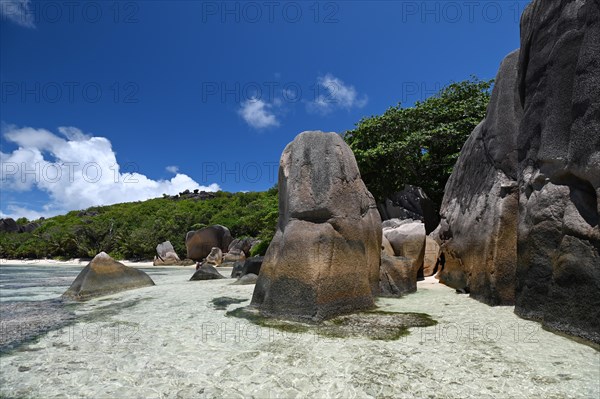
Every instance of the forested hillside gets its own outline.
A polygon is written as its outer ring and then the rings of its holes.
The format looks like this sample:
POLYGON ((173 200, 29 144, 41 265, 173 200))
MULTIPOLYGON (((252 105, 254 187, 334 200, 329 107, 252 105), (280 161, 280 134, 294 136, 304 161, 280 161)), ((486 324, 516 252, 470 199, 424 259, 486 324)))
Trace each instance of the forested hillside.
MULTIPOLYGON (((180 255, 185 258, 185 236, 188 231, 214 224, 221 224, 228 227, 234 237, 251 236, 270 241, 278 218, 277 189, 272 189, 265 192, 235 193, 218 192, 211 198, 205 199, 178 197, 167 197, 148 200, 143 202, 123 203, 109 206, 93 207, 83 211, 72 211, 67 214, 38 221, 42 226, 31 232, 17 233, 0 232, 0 258, 53 258, 64 259, 95 256, 98 252, 103 251, 118 259, 128 259, 137 260, 154 258, 157 243, 169 240, 180 255)), ((19 218, 18 223, 25 224, 27 220, 19 218)))

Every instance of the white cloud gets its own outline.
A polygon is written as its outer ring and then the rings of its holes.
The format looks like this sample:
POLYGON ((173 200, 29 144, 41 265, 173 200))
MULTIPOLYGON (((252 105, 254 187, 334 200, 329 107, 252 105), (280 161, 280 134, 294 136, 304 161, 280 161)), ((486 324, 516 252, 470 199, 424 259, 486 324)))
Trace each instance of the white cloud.
POLYGON ((34 16, 31 11, 30 6, 31 0, 0 0, 0 16, 4 19, 9 20, 23 27, 31 28, 35 28, 34 16))
POLYGON ((175 165, 171 166, 167 166, 165 169, 170 173, 177 174, 179 170, 178 166, 174 166, 175 165))
POLYGON ((360 98, 354 86, 345 84, 343 81, 330 74, 316 78, 320 90, 315 100, 307 105, 307 111, 315 113, 326 114, 330 113, 336 109, 344 109, 348 110, 352 108, 363 108, 369 100, 365 94, 360 98))
MULTIPOLYGON (((20 147, 10 154, 0 153, 1 174, 0 185, 2 190, 21 192, 38 189, 48 194, 50 201, 37 216, 49 216, 77 209, 83 209, 93 206, 135 201, 158 197, 164 194, 174 195, 187 189, 194 190, 217 191, 221 188, 215 183, 202 187, 190 177, 175 170, 175 176, 169 180, 153 180, 138 172, 137 165, 131 163, 124 166, 119 165, 109 140, 103 137, 90 136, 73 127, 62 127, 58 129, 66 138, 58 136, 47 130, 27 127, 19 128, 7 125, 4 137, 20 147)), ((14 205, 6 208, 13 216, 27 215, 31 210, 14 205)))
POLYGON ((240 109, 238 111, 239 115, 253 128, 260 129, 279 126, 280 124, 275 115, 271 111, 273 105, 267 103, 259 99, 253 98, 243 102, 240 109))
POLYGON ((5 212, 0 211, 0 218, 10 218, 17 219, 23 217, 27 218, 29 220, 36 220, 42 217, 47 217, 54 214, 49 213, 44 211, 40 212, 23 207, 15 205, 8 205, 7 207, 8 213, 3 213, 5 212))

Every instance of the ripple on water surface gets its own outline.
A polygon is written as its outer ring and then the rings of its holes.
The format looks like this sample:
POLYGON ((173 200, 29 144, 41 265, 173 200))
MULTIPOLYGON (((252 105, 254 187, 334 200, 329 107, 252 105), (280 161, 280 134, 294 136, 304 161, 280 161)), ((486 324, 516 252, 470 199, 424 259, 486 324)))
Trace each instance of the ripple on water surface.
POLYGON ((598 351, 541 329, 538 323, 519 319, 510 307, 492 308, 437 284, 419 283, 419 291, 402 299, 382 299, 377 303, 383 311, 426 313, 439 323, 433 326, 410 328, 410 334, 393 341, 380 341, 361 338, 333 338, 309 332, 297 333, 259 326, 247 320, 227 317, 226 312, 248 305, 254 286, 232 286, 230 279, 193 282, 187 281, 193 270, 173 269, 162 275, 152 276, 157 285, 114 295, 82 304, 75 311, 78 318, 74 324, 49 333, 21 350, 1 356, 0 396, 61 397, 67 392, 74 397, 296 397, 426 397, 455 398, 542 397, 546 398, 599 397, 600 361, 598 351), (214 298, 227 298, 215 307, 214 298))

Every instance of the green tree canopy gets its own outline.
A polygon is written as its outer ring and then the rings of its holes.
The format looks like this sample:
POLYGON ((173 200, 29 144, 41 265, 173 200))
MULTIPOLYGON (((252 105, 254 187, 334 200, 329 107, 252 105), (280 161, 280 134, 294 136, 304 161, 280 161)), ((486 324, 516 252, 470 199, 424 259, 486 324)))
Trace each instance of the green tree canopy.
POLYGON ((367 117, 358 122, 355 129, 345 133, 344 138, 355 154, 362 177, 368 188, 378 201, 397 191, 402 190, 405 184, 420 186, 437 204, 441 203, 445 184, 451 173, 463 145, 474 128, 484 119, 490 96, 490 89, 493 81, 483 81, 473 78, 462 82, 453 83, 444 88, 437 94, 408 108, 403 108, 400 104, 387 110, 383 115, 367 117))
POLYGON ((227 226, 234 237, 250 236, 259 238, 268 243, 274 234, 278 216, 278 193, 276 187, 264 192, 235 193, 217 192, 214 198, 204 200, 186 199, 174 199, 167 196, 140 202, 123 203, 114 205, 93 207, 83 211, 73 211, 66 214, 38 221, 41 226, 30 233, 16 233, 0 232, 0 258, 66 258, 93 257, 102 250, 118 259, 153 259, 158 244, 169 239, 180 256, 186 256, 185 236, 188 231, 212 224, 221 224, 227 226))

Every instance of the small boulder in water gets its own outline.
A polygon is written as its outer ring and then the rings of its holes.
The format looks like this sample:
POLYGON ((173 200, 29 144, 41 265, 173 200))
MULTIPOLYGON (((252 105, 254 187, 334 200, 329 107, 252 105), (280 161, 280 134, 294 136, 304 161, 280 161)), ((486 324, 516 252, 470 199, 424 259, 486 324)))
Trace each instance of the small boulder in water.
POLYGON ((190 281, 208 280, 217 279, 222 279, 224 278, 212 264, 203 263, 196 271, 190 279, 190 281))
POLYGON ((258 280, 258 275, 251 273, 250 273, 240 277, 240 278, 233 283, 231 284, 236 285, 247 285, 256 284, 257 278, 258 280))
POLYGON ((152 279, 143 271, 130 267, 125 266, 121 263, 116 261, 104 252, 101 252, 83 269, 62 297, 68 299, 81 300, 85 300, 118 292, 132 289, 155 285, 152 279))

